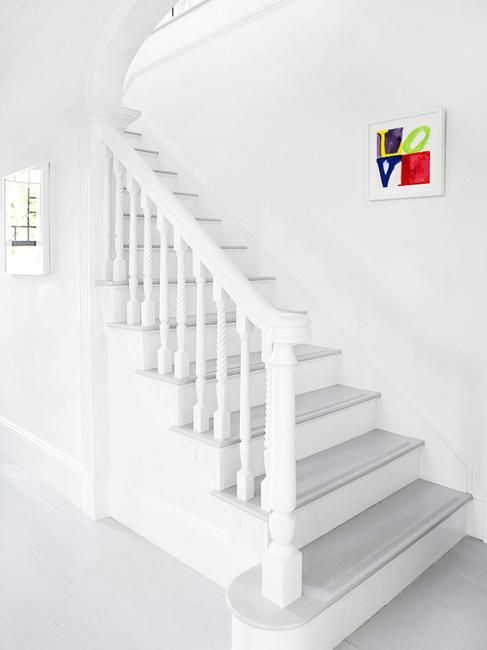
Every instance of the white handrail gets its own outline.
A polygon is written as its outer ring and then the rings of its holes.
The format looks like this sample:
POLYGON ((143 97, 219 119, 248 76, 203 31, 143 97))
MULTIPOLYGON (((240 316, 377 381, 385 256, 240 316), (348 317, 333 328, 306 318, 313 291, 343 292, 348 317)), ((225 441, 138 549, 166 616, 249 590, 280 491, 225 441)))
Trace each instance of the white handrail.
POLYGON ((196 252, 200 260, 236 305, 245 305, 245 313, 248 319, 265 332, 272 322, 274 328, 279 328, 279 319, 291 317, 295 324, 302 327, 308 327, 309 321, 304 315, 290 314, 275 308, 254 288, 247 278, 228 257, 168 188, 163 185, 148 163, 130 146, 116 130, 107 125, 104 129, 105 143, 145 193, 162 213, 167 220, 178 232, 189 247, 196 252))

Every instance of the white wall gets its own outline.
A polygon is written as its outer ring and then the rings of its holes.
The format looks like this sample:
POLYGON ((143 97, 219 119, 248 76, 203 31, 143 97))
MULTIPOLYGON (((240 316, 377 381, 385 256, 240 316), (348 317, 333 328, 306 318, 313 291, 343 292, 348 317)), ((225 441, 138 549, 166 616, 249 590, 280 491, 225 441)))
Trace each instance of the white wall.
MULTIPOLYGON (((407 5, 397 0, 294 0, 275 3, 252 0, 253 9, 271 3, 275 7, 209 37, 225 10, 225 0, 214 0, 192 14, 191 22, 178 21, 147 40, 134 63, 125 103, 141 110, 245 217, 250 227, 341 328, 421 412, 468 461, 477 464, 486 430, 487 355, 486 332, 487 224, 484 205, 486 168, 484 151, 486 146, 484 63, 487 52, 484 35, 487 6, 475 0, 411 1, 407 5), (366 123, 439 107, 448 109, 446 197, 371 203, 366 200, 366 123)), ((243 16, 250 3, 232 2, 232 10, 243 16)))
MULTIPOLYGON (((76 469, 82 461, 80 380, 79 230, 79 192, 77 150, 77 130, 62 116, 66 110, 82 99, 89 61, 103 27, 119 3, 115 0, 77 2, 62 0, 44 0, 40 2, 2 0, 0 14, 0 177, 45 159, 52 164, 51 207, 51 275, 44 277, 17 277, 0 274, 0 423, 8 426, 1 431, 0 442, 8 445, 14 454, 21 454, 25 443, 40 451, 47 451, 53 459, 61 460, 76 469)), ((25 451, 25 458, 35 461, 30 452, 25 451)))

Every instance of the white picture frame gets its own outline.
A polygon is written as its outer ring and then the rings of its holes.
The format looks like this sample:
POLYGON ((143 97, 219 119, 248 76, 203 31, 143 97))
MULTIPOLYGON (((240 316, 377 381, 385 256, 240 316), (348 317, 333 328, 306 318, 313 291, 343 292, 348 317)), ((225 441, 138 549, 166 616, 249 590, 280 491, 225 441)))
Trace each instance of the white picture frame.
POLYGON ((50 273, 50 238, 49 215, 49 183, 50 167, 48 162, 36 164, 3 177, 2 182, 2 223, 4 250, 4 272, 11 275, 45 275, 50 273))
POLYGON ((440 196, 445 193, 445 158, 446 112, 442 107, 434 110, 398 118, 369 123, 368 128, 368 197, 370 201, 395 199, 440 196))

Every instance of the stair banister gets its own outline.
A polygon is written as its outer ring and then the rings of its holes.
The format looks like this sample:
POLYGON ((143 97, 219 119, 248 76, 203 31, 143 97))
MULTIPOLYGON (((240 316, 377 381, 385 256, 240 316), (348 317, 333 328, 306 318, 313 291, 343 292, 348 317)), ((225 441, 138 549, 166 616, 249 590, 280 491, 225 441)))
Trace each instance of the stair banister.
POLYGON ((221 283, 226 293, 236 305, 244 305, 247 318, 260 329, 265 329, 270 322, 284 313, 272 306, 259 292, 254 289, 243 272, 235 266, 207 232, 201 226, 170 190, 165 187, 147 162, 124 141, 120 133, 111 127, 104 125, 104 143, 130 173, 132 177, 161 212, 169 223, 173 226, 189 248, 197 252, 198 256, 213 278, 221 283))
MULTIPOLYGON (((294 544, 295 530, 296 484, 295 397, 294 372, 296 361, 294 346, 307 342, 310 336, 310 322, 306 316, 277 310, 254 288, 248 279, 232 262, 170 190, 163 185, 151 168, 123 139, 120 133, 109 126, 103 126, 105 145, 133 182, 140 188, 144 222, 144 279, 145 299, 142 305, 142 324, 153 324, 155 320, 152 297, 151 203, 155 206, 159 220, 164 219, 173 229, 178 268, 177 279, 177 303, 178 349, 175 356, 175 376, 182 378, 189 376, 189 360, 186 348, 186 276, 184 259, 187 249, 195 254, 195 277, 199 279, 200 307, 197 314, 200 341, 202 334, 202 264, 213 281, 213 295, 217 310, 217 389, 218 407, 214 417, 214 435, 222 440, 230 436, 230 415, 226 403, 227 380, 226 297, 235 304, 239 318, 239 333, 242 337, 243 373, 248 374, 248 327, 253 325, 262 331, 265 368, 268 377, 266 400, 266 443, 268 459, 265 471, 269 471, 267 495, 270 524, 271 543, 263 558, 263 595, 280 607, 285 607, 300 597, 302 592, 301 554, 294 544)), ((241 423, 244 429, 242 450, 243 468, 242 478, 251 479, 249 460, 249 386, 244 383, 241 423)), ((198 410, 204 410, 204 363, 200 356, 197 373, 199 377, 198 410)), ((251 498, 252 489, 241 480, 240 495, 245 499, 251 498)))

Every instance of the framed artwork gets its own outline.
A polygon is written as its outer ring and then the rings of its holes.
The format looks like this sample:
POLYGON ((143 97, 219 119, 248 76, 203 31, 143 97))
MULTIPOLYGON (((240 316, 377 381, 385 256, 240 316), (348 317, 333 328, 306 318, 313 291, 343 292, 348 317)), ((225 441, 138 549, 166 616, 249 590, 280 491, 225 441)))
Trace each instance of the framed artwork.
POLYGON ((38 164, 3 178, 2 188, 3 192, 4 249, 5 272, 9 274, 28 275, 43 275, 49 273, 49 214, 48 210, 49 182, 49 164, 38 164))
POLYGON ((368 195, 370 200, 377 200, 436 196, 444 194, 445 145, 445 109, 438 109, 431 112, 380 122, 369 124, 368 137, 368 195))

